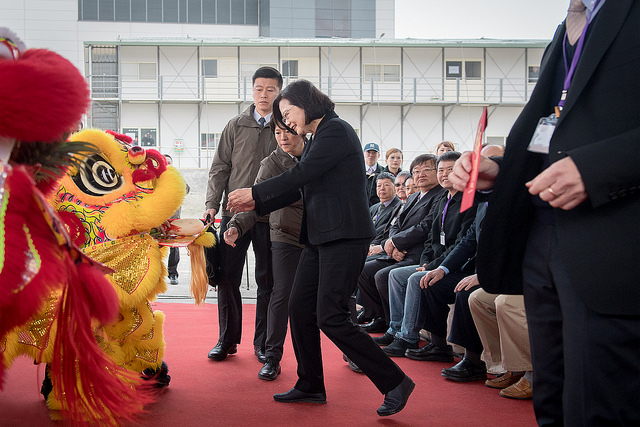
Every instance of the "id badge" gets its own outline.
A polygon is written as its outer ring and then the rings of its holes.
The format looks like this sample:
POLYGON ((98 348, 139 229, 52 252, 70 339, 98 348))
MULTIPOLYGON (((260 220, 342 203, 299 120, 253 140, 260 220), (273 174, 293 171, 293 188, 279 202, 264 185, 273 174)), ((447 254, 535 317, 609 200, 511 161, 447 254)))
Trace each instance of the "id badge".
POLYGON ((442 232, 440 234, 440 243, 443 247, 444 246, 446 245, 446 241, 445 234, 446 233, 442 232))
POLYGON ((528 147, 528 151, 545 154, 549 153, 550 142, 558 120, 556 115, 553 114, 548 117, 544 117, 539 120, 538 124, 528 147))

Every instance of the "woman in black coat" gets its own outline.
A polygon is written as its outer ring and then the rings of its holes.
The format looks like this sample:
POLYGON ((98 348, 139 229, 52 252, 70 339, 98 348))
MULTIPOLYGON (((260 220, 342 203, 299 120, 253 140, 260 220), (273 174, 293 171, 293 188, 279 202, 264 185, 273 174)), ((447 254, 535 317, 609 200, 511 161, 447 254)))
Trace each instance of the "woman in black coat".
POLYGON ((304 205, 301 240, 306 245, 299 262, 289 304, 292 339, 298 365, 298 382, 289 392, 274 395, 274 400, 282 402, 326 402, 320 341, 320 329, 335 343, 337 347, 363 371, 385 397, 384 403, 377 411, 380 416, 391 415, 403 409, 415 383, 373 342, 369 335, 351 321, 348 302, 356 287, 357 279, 362 269, 374 231, 369 215, 365 189, 364 161, 360 142, 353 128, 334 113, 334 103, 308 81, 299 80, 287 86, 274 102, 275 121, 281 121, 298 134, 311 136, 297 166, 276 177, 255 185, 251 188, 236 190, 230 194, 228 209, 234 212, 256 209, 259 216, 283 207, 302 197, 304 205))

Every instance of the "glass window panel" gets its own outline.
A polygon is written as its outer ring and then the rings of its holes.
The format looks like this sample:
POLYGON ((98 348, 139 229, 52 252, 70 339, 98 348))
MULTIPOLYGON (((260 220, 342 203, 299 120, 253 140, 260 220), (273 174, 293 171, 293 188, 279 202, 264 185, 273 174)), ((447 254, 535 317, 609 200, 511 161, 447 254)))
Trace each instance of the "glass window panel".
POLYGON ((114 21, 114 0, 99 0, 98 4, 99 8, 98 13, 98 20, 103 21, 114 21))
POLYGON ((450 79, 461 78, 462 76, 462 62, 460 61, 447 61, 446 64, 446 78, 450 79))
POLYGON ((178 14, 179 22, 184 23, 188 22, 187 21, 187 0, 179 0, 178 5, 178 14))
POLYGON ((202 59, 202 74, 204 77, 211 78, 216 78, 218 77, 217 72, 217 60, 215 59, 202 59))
POLYGON ((230 0, 217 0, 217 24, 231 24, 230 11, 230 0))
POLYGON ((147 0, 147 22, 162 22, 162 0, 147 0))
POLYGON ((288 77, 292 77, 297 78, 298 76, 298 60, 286 60, 282 61, 282 75, 288 77))
POLYGON ((217 142, 221 137, 221 133, 201 133, 201 140, 200 145, 201 149, 206 150, 215 150, 217 146, 217 142))
POLYGON ((481 61, 465 61, 465 79, 481 79, 481 73, 482 65, 481 61))
POLYGON ((209 24, 216 24, 216 0, 202 0, 202 23, 209 24))
POLYGON ((146 0, 131 0, 131 20, 134 22, 146 22, 147 18, 146 19, 147 14, 146 9, 146 0))
POLYGON ((236 25, 244 25, 244 21, 245 7, 244 0, 236 0, 231 3, 232 8, 231 11, 231 24, 236 25))
POLYGON ((97 0, 82 0, 82 20, 98 20, 98 4, 97 0))
POLYGON ((538 81, 539 75, 539 66, 529 66, 528 69, 528 82, 531 83, 535 83, 538 81))
POLYGON ((188 0, 187 7, 187 19, 188 23, 202 23, 202 9, 201 11, 202 4, 201 0, 188 0))
POLYGON ((141 146, 146 147, 157 146, 156 130, 155 128, 141 128, 141 146))
POLYGON ((163 22, 178 22, 178 0, 163 0, 163 22))
POLYGON ((250 25, 258 25, 258 0, 245 0, 246 5, 245 20, 245 24, 250 25))
POLYGON ((122 128, 122 133, 132 138, 132 145, 136 146, 140 146, 139 135, 139 128, 122 128))
POLYGON ((115 0, 115 20, 118 21, 131 22, 130 5, 130 0, 115 0))
POLYGON ((383 81, 388 82, 399 82, 400 80, 400 66, 398 65, 384 65, 383 69, 384 73, 384 76, 383 81))

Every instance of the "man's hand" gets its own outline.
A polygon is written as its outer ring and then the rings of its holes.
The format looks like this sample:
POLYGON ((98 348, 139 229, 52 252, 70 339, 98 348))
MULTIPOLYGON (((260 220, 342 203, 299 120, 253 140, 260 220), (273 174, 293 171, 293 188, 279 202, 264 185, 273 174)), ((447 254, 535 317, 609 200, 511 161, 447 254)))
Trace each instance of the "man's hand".
POLYGON ((209 221, 212 222, 214 221, 215 216, 217 213, 217 209, 213 208, 205 210, 203 218, 206 220, 208 216, 209 217, 209 221))
POLYGON ((538 195, 544 201, 548 202, 552 207, 567 210, 572 209, 587 199, 586 189, 580 173, 577 167, 571 157, 565 157, 551 165, 532 180, 525 184, 528 188, 531 195, 538 195))
POLYGON ((399 251, 396 249, 394 249, 392 254, 392 258, 398 262, 404 260, 406 253, 404 252, 399 251))
POLYGON ((385 242, 384 247, 384 251, 391 257, 393 257, 393 253, 395 249, 396 250, 394 245, 393 244, 391 239, 387 239, 385 242))
POLYGON ((255 209, 255 202, 252 195, 252 188, 242 188, 234 191, 229 194, 227 209, 233 213, 243 212, 250 211, 255 209))
POLYGON ((460 292, 458 291, 468 290, 475 286, 479 286, 479 280, 478 282, 477 274, 473 274, 462 279, 456 286, 454 290, 454 292, 460 292))
POLYGON ((370 245, 370 246, 367 257, 368 256, 375 255, 375 254, 382 253, 383 251, 383 249, 381 245, 370 245))
POLYGON ((433 285, 439 281, 445 276, 445 271, 439 268, 430 271, 421 278, 420 283, 420 288, 425 289, 428 287, 433 285))
POLYGON ((238 229, 235 227, 230 227, 225 231, 224 235, 224 239, 227 245, 234 247, 236 246, 235 242, 237 239, 239 235, 238 229))
MULTIPOLYGON (((462 156, 455 162, 453 171, 448 175, 448 179, 453 185, 456 190, 463 191, 466 187, 470 179, 470 175, 473 157, 475 154, 469 151, 462 154, 462 156)), ((476 187, 477 190, 486 190, 492 188, 499 171, 499 164, 485 156, 480 157, 478 179, 476 187)))

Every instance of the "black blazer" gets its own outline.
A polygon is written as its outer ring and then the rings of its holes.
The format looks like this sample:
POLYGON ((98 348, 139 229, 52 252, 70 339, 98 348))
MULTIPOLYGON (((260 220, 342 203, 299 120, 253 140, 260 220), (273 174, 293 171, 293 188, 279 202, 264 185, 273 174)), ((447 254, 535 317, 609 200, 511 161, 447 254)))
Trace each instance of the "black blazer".
MULTIPOLYGON (((557 237, 561 259, 566 267, 571 281, 587 306, 600 313, 619 315, 640 315, 640 141, 640 87, 638 72, 640 64, 640 1, 618 0, 605 2, 593 21, 561 115, 550 143, 549 161, 553 162, 570 155, 583 177, 589 199, 570 211, 554 209, 557 237)), ((478 267, 479 279, 486 291, 497 293, 521 293, 523 254, 533 220, 534 208, 524 183, 536 176, 542 169, 543 156, 526 150, 539 118, 552 114, 552 107, 559 94, 551 90, 557 67, 562 58, 563 38, 566 29, 561 24, 543 58, 538 82, 528 102, 511 130, 501 168, 490 199, 479 244, 478 267)))
POLYGON ((383 171, 383 167, 380 164, 376 163, 376 171, 372 174, 366 174, 367 181, 366 186, 367 196, 369 201, 369 205, 372 206, 380 201, 377 195, 377 190, 376 192, 377 184, 377 176, 383 171))
POLYGON ((464 236, 446 256, 440 265, 445 267, 451 272, 462 271, 471 273, 475 272, 475 262, 477 250, 477 245, 486 211, 486 202, 479 202, 477 208, 475 218, 464 236))
POLYGON ((369 215, 369 208, 365 188, 366 181, 362 148, 356 133, 348 123, 340 119, 335 112, 328 112, 319 124, 312 140, 306 144, 300 161, 296 166, 280 175, 253 186, 252 191, 258 215, 263 215, 285 206, 300 198, 301 188, 304 206, 300 241, 304 244, 318 245, 342 239, 370 239, 374 237, 374 228, 369 215))
POLYGON ((388 205, 383 207, 379 215, 377 212, 381 203, 379 202, 370 207, 370 215, 375 228, 376 235, 370 244, 377 245, 388 238, 388 232, 390 223, 394 217, 394 213, 397 212, 397 208, 402 205, 401 200, 395 195, 388 205))
MULTIPOLYGON (((389 236, 392 240, 396 248, 401 251, 406 251, 405 260, 417 264, 419 260, 431 228, 431 218, 429 214, 433 207, 446 192, 441 186, 437 185, 426 193, 419 201, 416 202, 419 192, 410 195, 398 217, 397 220, 393 221, 389 231, 389 236)), ((391 259, 386 253, 381 258, 391 259)))

